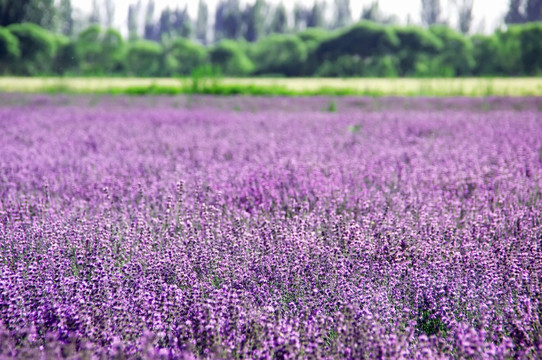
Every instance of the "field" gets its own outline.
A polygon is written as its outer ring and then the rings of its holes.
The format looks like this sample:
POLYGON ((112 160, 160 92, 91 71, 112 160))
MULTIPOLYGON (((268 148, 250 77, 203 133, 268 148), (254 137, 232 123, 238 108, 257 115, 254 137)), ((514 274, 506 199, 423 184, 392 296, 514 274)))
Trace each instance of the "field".
POLYGON ((3 94, 0 99, 0 358, 283 359, 495 359, 542 358, 542 111, 540 98, 328 98, 162 96, 153 97, 36 95, 3 94))
POLYGON ((380 96, 542 96, 542 78, 469 78, 447 79, 404 79, 360 78, 356 79, 310 78, 244 78, 200 79, 195 87, 192 79, 174 79, 168 78, 152 79, 130 78, 24 78, 0 77, 0 91, 7 92, 96 93, 131 94, 174 94, 187 93, 267 95, 355 95, 380 96))

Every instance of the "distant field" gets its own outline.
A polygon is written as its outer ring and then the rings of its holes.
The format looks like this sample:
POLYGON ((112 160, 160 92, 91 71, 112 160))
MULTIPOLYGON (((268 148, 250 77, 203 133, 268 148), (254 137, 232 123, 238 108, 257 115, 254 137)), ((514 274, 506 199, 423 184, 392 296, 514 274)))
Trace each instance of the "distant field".
POLYGON ((191 79, 153 78, 32 78, 4 77, 0 80, 0 92, 97 93, 132 94, 166 94, 197 93, 225 95, 241 94, 270 95, 357 95, 380 96, 414 96, 418 95, 431 96, 542 96, 542 78, 490 78, 432 79, 414 79, 352 78, 348 79, 326 78, 290 78, 286 79, 268 78, 227 78, 211 81, 201 81, 195 87, 191 79))

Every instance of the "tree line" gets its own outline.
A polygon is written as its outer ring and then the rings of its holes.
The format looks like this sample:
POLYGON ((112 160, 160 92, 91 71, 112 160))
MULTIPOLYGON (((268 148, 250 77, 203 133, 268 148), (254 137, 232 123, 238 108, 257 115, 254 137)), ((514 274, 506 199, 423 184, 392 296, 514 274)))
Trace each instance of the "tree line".
POLYGON ((75 16, 70 0, 21 0, 17 2, 0 0, 0 75, 158 76, 188 76, 203 65, 209 65, 229 76, 390 76, 514 76, 542 74, 542 0, 512 0, 506 18, 509 25, 489 35, 469 35, 472 19, 473 0, 453 0, 459 12, 457 29, 451 28, 442 14, 439 0, 422 0, 422 19, 424 26, 400 26, 395 19, 382 13, 376 0, 364 8, 357 23, 351 17, 349 0, 333 0, 333 17, 324 16, 326 2, 316 0, 312 6, 296 5, 291 15, 282 4, 272 5, 264 0, 257 0, 242 7, 239 0, 221 0, 216 8, 214 26, 209 25, 209 9, 204 0, 200 0, 197 19, 191 19, 186 8, 164 9, 156 15, 154 0, 148 0, 144 12, 141 0, 129 7, 127 17, 128 34, 125 38, 113 28, 115 9, 113 0, 93 0, 91 12, 84 22, 75 16))

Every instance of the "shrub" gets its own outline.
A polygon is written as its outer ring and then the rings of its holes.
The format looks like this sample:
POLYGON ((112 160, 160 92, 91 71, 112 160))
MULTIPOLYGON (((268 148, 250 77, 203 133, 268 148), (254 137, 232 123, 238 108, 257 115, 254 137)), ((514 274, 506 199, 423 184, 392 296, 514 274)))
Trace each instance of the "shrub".
POLYGON ((395 27, 394 30, 400 42, 400 46, 397 51, 398 69, 400 75, 414 75, 417 63, 424 61, 427 56, 433 56, 443 48, 443 44, 441 40, 429 31, 419 27, 411 26, 406 27, 395 27))
POLYGON ((436 56, 439 64, 438 67, 442 73, 436 74, 441 76, 448 73, 451 76, 463 76, 470 75, 475 65, 472 43, 469 38, 446 26, 437 25, 430 27, 430 32, 436 36, 443 44, 443 46, 436 56))
POLYGON ((521 59, 523 68, 525 75, 538 75, 542 74, 542 22, 535 23, 526 24, 520 29, 519 34, 521 49, 521 59))
POLYGON ((224 40, 209 51, 209 58, 213 66, 216 66, 220 68, 223 74, 227 75, 242 76, 250 74, 254 69, 254 64, 240 48, 236 42, 229 40, 224 40))
POLYGON ((149 77, 158 75, 160 70, 160 58, 162 54, 162 46, 152 41, 138 40, 128 45, 125 61, 127 70, 130 75, 145 76, 149 77))
POLYGON ((61 35, 57 35, 55 38, 55 44, 56 51, 53 60, 52 69, 54 73, 59 75, 70 74, 76 73, 79 69, 80 63, 76 48, 76 43, 65 36, 61 35))
POLYGON ((176 38, 170 45, 166 47, 167 49, 165 57, 167 73, 171 75, 189 75, 197 68, 203 65, 206 61, 206 49, 202 46, 184 38, 176 38))
POLYGON ((303 42, 297 36, 291 35, 274 35, 264 39, 257 43, 254 52, 254 58, 257 65, 256 70, 256 74, 283 74, 287 76, 292 76, 301 75, 301 69, 307 58, 307 49, 303 42))
POLYGON ((113 29, 108 29, 104 31, 99 25, 92 25, 84 31, 79 34, 76 45, 76 52, 81 62, 81 72, 86 75, 100 75, 111 74, 120 71, 123 62, 124 50, 124 43, 122 37, 119 32, 113 29))
POLYGON ((399 44, 399 39, 389 27, 371 22, 361 22, 341 32, 337 35, 320 43, 314 54, 321 59, 337 58, 343 55, 356 55, 364 58, 386 54, 397 48, 399 44))
POLYGON ((21 58, 13 66, 16 72, 23 75, 36 75, 49 72, 55 48, 54 39, 50 33, 37 25, 28 23, 9 25, 8 30, 18 39, 21 58))
POLYGON ((471 39, 473 46, 473 54, 475 65, 473 69, 473 74, 477 76, 483 76, 499 74, 501 71, 499 64, 499 45, 500 47, 499 39, 494 35, 489 36, 481 35, 474 35, 471 39))
POLYGON ((10 66, 15 60, 19 58, 21 53, 19 47, 19 41, 8 29, 0 27, 0 74, 7 74, 10 70, 10 66))

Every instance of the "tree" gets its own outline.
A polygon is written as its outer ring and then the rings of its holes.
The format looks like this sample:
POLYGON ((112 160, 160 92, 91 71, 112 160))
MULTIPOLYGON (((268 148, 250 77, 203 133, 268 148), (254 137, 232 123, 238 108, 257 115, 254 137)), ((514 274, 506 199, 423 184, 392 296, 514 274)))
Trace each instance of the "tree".
POLYGON ((272 19, 271 24, 271 32, 274 33, 280 33, 278 34, 286 33, 288 29, 288 18, 286 9, 283 3, 281 1, 278 6, 275 8, 272 19))
POLYGON ((103 49, 101 44, 102 30, 99 24, 93 24, 79 34, 78 35, 76 43, 76 52, 77 56, 80 61, 80 69, 83 74, 88 75, 104 74, 103 65, 103 49))
POLYGON ((176 38, 172 43, 167 46, 165 58, 167 73, 175 75, 189 75, 197 68, 205 62, 206 54, 205 48, 201 45, 184 38, 176 38))
POLYGON ((55 24, 55 0, 34 0, 27 3, 24 9, 25 14, 23 20, 25 22, 36 24, 48 30, 54 30, 55 24))
POLYGON ((325 17, 324 19, 325 7, 326 3, 324 2, 320 2, 316 0, 314 3, 312 8, 307 19, 307 27, 324 27, 325 25, 325 17))
POLYGON ((344 27, 350 24, 352 20, 351 15, 350 4, 350 0, 334 0, 334 17, 333 28, 339 28, 344 27))
POLYGON ((19 47, 19 41, 8 29, 0 27, 0 75, 3 75, 7 73, 14 62, 19 59, 21 53, 19 47))
POLYGON ((237 76, 248 75, 254 70, 254 65, 252 62, 242 50, 237 42, 230 40, 223 40, 209 51, 209 58, 213 66, 216 66, 220 68, 222 73, 229 75, 237 76))
POLYGON ((33 0, 20 0, 16 1, 8 0, 0 0, 0 26, 7 26, 12 24, 19 23, 23 22, 25 17, 25 12, 27 5, 33 0))
POLYGON ((472 25, 473 17, 473 10, 474 0, 453 0, 453 5, 455 5, 458 11, 458 27, 460 31, 464 34, 468 34, 472 25))
POLYGON ((542 21, 542 0, 527 0, 526 6, 525 9, 525 13, 526 21, 529 22, 533 22, 542 21))
POLYGON ((421 15, 422 23, 428 26, 439 24, 443 23, 442 19, 440 0, 421 0, 421 15))
POLYGON ((366 6, 362 9, 361 20, 371 21, 383 24, 396 24, 398 21, 396 17, 392 15, 393 16, 388 16, 384 15, 380 9, 379 2, 378 0, 374 0, 372 3, 366 6))
POLYGON ((47 31, 35 24, 29 23, 24 23, 20 24, 12 24, 7 28, 18 40, 21 57, 21 61, 14 65, 19 73, 26 75, 36 75, 45 73, 50 71, 50 66, 54 50, 54 40, 51 34, 47 31))
POLYGON ((112 0, 104 0, 105 20, 105 24, 107 28, 112 28, 114 23, 115 5, 114 1, 112 0))
POLYGON ((173 31, 173 26, 172 22, 173 16, 172 12, 169 7, 165 7, 160 14, 159 22, 158 27, 159 38, 162 39, 166 36, 169 36, 173 31))
POLYGON ((77 52, 77 46, 75 40, 71 39, 64 35, 59 34, 55 37, 56 47, 55 55, 54 55, 52 68, 55 74, 63 75, 67 73, 73 74, 78 72, 80 68, 80 64, 79 59, 77 52))
POLYGON ((60 33, 64 35, 69 36, 73 35, 74 25, 73 12, 73 8, 70 0, 60 0, 57 13, 60 33))
POLYGON ((380 13, 379 4, 378 0, 375 0, 370 4, 363 7, 361 16, 361 20, 365 20, 370 21, 379 22, 380 17, 381 17, 380 13))
POLYGON ((433 73, 430 75, 447 76, 466 76, 471 74, 475 66, 473 46, 470 38, 444 25, 434 25, 428 30, 443 42, 443 46, 435 58, 433 73))
POLYGON ((300 38, 294 35, 280 35, 276 34, 265 38, 257 43, 254 56, 255 64, 257 64, 256 71, 257 74, 280 74, 288 76, 299 76, 307 57, 307 50, 306 45, 302 42, 300 38))
POLYGON ((242 13, 240 8, 240 4, 239 0, 228 0, 227 5, 227 10, 224 17, 224 34, 226 38, 232 39, 236 39, 240 37, 242 33, 242 13))
POLYGON ((154 0, 150 0, 147 4, 146 12, 145 17, 144 34, 144 38, 147 40, 156 41, 160 41, 159 30, 154 20, 154 16, 155 6, 154 0))
POLYGON ((255 42, 263 35, 265 26, 265 21, 264 14, 267 10, 265 0, 257 0, 252 4, 248 4, 245 9, 243 13, 244 35, 245 39, 250 42, 255 42))
POLYGON ((103 55, 103 61, 102 65, 105 73, 108 74, 112 74, 119 71, 123 60, 124 41, 120 33, 116 29, 109 28, 105 32, 101 38, 101 43, 103 55))
POLYGON ((321 59, 330 59, 337 58, 343 55, 352 55, 364 58, 389 54, 400 45, 399 39, 390 27, 371 22, 361 22, 339 33, 331 38, 321 42, 315 52, 316 56, 321 59))
POLYGON ((141 7, 141 0, 138 0, 138 2, 129 6, 128 11, 127 23, 128 29, 128 36, 130 40, 134 40, 138 38, 139 28, 139 15, 141 7))
POLYGON ((237 39, 242 35, 243 15, 240 8, 240 4, 239 0, 221 0, 218 4, 215 16, 215 40, 228 39, 237 39))
POLYGON ((155 76, 159 75, 160 67, 160 59, 162 52, 162 47, 155 42, 144 40, 138 40, 129 44, 125 59, 127 70, 130 75, 145 76, 155 76))
POLYGON ((28 22, 36 24, 49 30, 54 28, 55 13, 54 0, 0 0, 0 26, 6 26, 19 23, 28 22))
POLYGON ((508 24, 518 24, 523 23, 525 22, 525 18, 521 10, 522 2, 524 1, 520 0, 510 0, 509 7, 508 11, 505 17, 505 23, 508 24))
POLYGON ((421 27, 415 26, 398 27, 398 26, 393 30, 400 41, 400 46, 395 54, 398 59, 398 65, 399 75, 404 76, 415 76, 418 66, 426 66, 427 59, 434 58, 443 47, 442 41, 430 31, 421 27))
POLYGON ((98 0, 92 0, 92 8, 91 13, 89 19, 89 23, 92 24, 100 24, 101 22, 101 16, 100 7, 98 3, 98 0))
POLYGON ((208 25, 209 9, 207 3, 203 0, 199 0, 197 17, 195 27, 195 31, 196 39, 201 43, 205 45, 208 41, 208 25))
POLYGON ((299 31, 303 30, 307 27, 308 19, 309 19, 311 10, 299 3, 294 4, 294 26, 295 30, 299 31))
POLYGON ((500 70, 498 62, 498 58, 500 43, 496 35, 487 36, 478 34, 471 37, 471 40, 473 44, 473 54, 475 61, 475 66, 473 70, 473 75, 478 76, 485 76, 499 74, 500 70))
POLYGON ((191 20, 188 13, 187 6, 182 10, 178 8, 174 10, 170 10, 169 8, 165 8, 161 13, 159 23, 159 36, 162 41, 167 41, 172 39, 176 37, 189 37, 192 31, 191 20))
POLYGON ((176 8, 173 13, 172 24, 172 28, 173 32, 170 35, 174 37, 177 36, 188 38, 192 34, 192 29, 191 20, 188 11, 187 6, 185 6, 184 9, 176 8))

